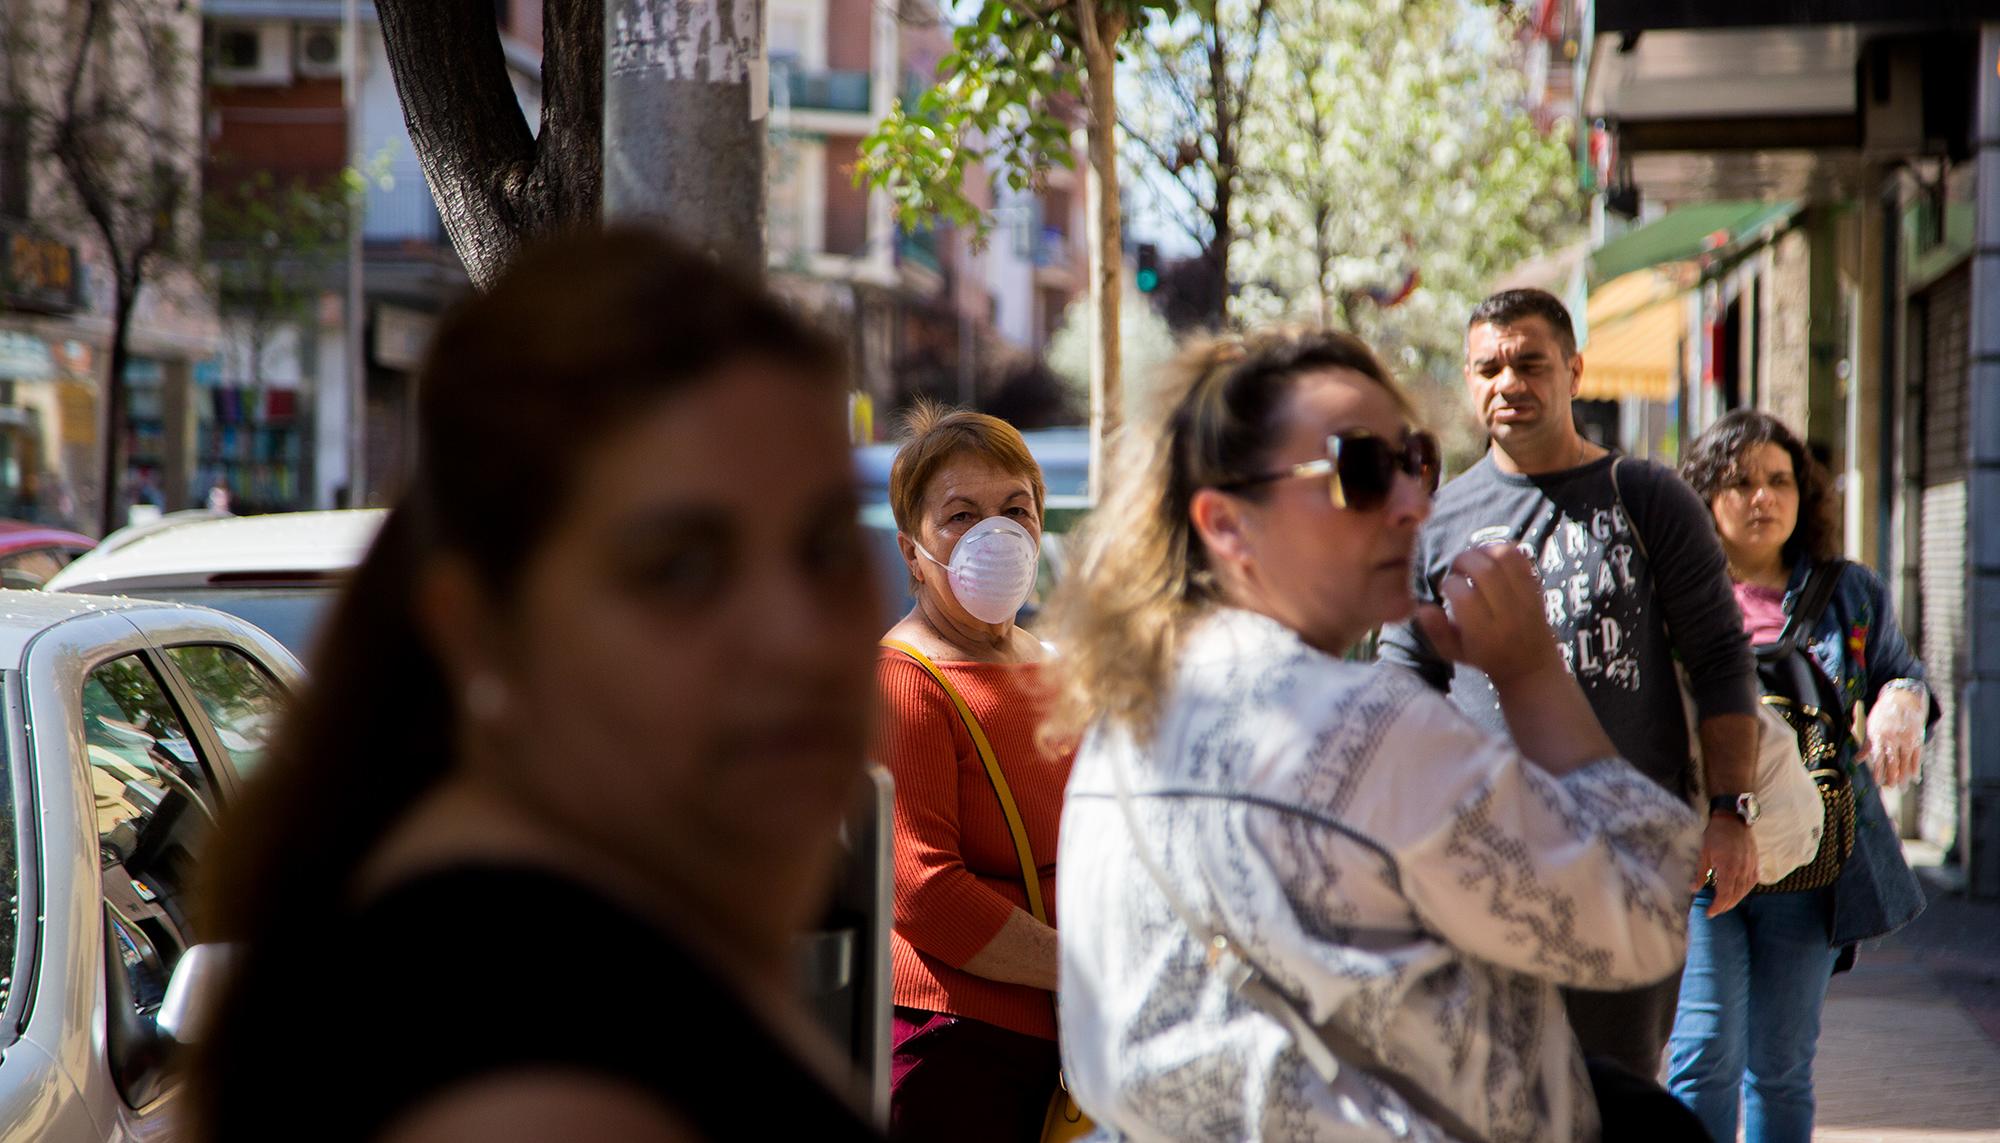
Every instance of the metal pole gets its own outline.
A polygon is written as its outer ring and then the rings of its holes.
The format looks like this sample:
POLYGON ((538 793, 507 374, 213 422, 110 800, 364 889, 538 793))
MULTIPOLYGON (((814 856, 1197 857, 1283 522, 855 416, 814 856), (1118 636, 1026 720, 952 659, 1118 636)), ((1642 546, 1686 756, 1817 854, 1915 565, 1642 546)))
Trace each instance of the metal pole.
POLYGON ((1975 132, 1976 244, 1972 263, 1968 395, 1972 416, 1967 515, 1971 556, 1966 585, 1968 679, 1963 692, 1960 748, 1968 767, 1966 830, 1960 845, 1971 896, 2000 898, 2000 747, 2000 632, 2000 22, 1981 27, 1975 132))
MULTIPOLYGON (((367 503, 366 471, 367 445, 366 362, 364 358, 363 231, 365 220, 365 193, 354 195, 348 206, 346 292, 344 308, 344 351, 348 388, 348 454, 347 507, 361 507, 367 503)), ((360 94, 359 63, 362 51, 357 0, 342 0, 342 44, 343 48, 342 93, 348 151, 351 163, 361 163, 360 94)))
POLYGON ((655 219, 740 271, 761 276, 765 267, 765 124, 769 103, 769 74, 764 38, 764 0, 606 0, 603 142, 604 219, 655 219))

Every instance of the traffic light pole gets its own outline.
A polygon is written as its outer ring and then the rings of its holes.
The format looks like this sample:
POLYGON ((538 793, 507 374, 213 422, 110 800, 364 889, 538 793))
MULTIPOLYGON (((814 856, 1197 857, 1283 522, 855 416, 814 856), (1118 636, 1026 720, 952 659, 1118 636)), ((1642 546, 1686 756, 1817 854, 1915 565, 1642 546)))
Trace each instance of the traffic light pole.
POLYGON ((1158 290, 1161 283, 1161 273, 1158 246, 1152 243, 1139 243, 1135 249, 1135 285, 1141 294, 1150 294, 1158 290))

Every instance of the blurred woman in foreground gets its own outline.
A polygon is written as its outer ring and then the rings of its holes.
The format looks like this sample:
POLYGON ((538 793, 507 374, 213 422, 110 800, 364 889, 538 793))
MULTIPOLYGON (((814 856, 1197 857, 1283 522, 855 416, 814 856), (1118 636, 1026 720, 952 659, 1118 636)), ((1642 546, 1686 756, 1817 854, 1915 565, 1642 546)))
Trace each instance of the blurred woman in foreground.
POLYGON ((652 232, 628 229, 574 238, 530 254, 444 322, 421 377, 416 477, 324 633, 312 683, 252 793, 227 823, 214 906, 219 936, 244 950, 201 1062, 194 1107, 203 1137, 223 1143, 292 1132, 266 1117, 275 1092, 317 1091, 300 1134, 340 1140, 869 1138, 845 1097, 839 1064, 791 1002, 792 937, 824 909, 840 819, 856 795, 870 714, 873 595, 853 495, 840 353, 755 287, 652 232), (749 1079, 757 1105, 730 1095, 749 1079))
MULTIPOLYGON (((1488 739, 1410 672, 1340 658, 1368 629, 1412 613, 1410 553, 1438 479, 1438 449, 1370 349, 1346 334, 1312 333, 1216 343, 1188 351, 1154 414, 1121 439, 1109 492, 1056 606, 1067 727, 1088 725, 1066 800, 1057 880, 1064 901, 1062 1027, 1067 1075, 1086 1112, 1131 1139, 1478 1139, 1493 1142, 1597 1139, 1601 1116, 1556 987, 1623 988, 1656 981, 1679 964, 1700 824, 1691 810, 1616 757, 1545 627, 1538 585, 1524 558, 1509 545, 1464 552, 1444 593, 1450 607, 1417 617, 1439 648, 1494 678, 1515 742, 1488 739)), ((1666 1137, 1653 1122, 1619 1139, 1666 1137)), ((1655 1088, 1669 1118, 1686 1113, 1655 1088)))

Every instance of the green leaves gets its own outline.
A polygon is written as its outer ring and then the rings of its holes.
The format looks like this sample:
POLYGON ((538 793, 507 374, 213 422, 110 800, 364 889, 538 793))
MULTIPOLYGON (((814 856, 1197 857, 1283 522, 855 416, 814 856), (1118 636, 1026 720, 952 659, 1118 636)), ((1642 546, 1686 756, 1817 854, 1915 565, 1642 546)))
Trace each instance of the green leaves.
MULTIPOLYGON (((969 181, 981 173, 995 186, 1004 185, 1018 191, 1037 187, 1051 167, 1075 168, 1076 109, 1084 102, 1082 47, 1077 0, 1048 4, 982 0, 953 31, 953 50, 941 60, 935 82, 912 102, 900 99, 891 113, 862 143, 855 183, 887 191, 899 223, 912 228, 947 222, 970 228, 982 240, 992 223, 971 192, 969 181)), ((1182 0, 1109 0, 1139 13, 1176 10, 1182 0)))

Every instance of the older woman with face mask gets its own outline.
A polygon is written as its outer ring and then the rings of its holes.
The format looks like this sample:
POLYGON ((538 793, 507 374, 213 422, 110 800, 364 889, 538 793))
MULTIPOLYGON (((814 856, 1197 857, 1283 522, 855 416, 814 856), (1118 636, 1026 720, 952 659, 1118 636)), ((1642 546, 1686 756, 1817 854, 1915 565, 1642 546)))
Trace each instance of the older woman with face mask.
POLYGON ((877 664, 883 708, 878 731, 879 758, 895 776, 895 914, 892 946, 895 1016, 890 1135, 901 1139, 1018 1140, 1036 1136, 1056 1082, 1058 1067, 1052 994, 1057 982, 1054 899, 1056 831, 1069 757, 1048 752, 1035 738, 1045 709, 1041 642, 1013 621, 1034 586, 1044 506, 1043 475, 1017 430, 992 416, 922 404, 907 419, 907 434, 892 467, 889 492, 916 604, 889 632, 877 664))

